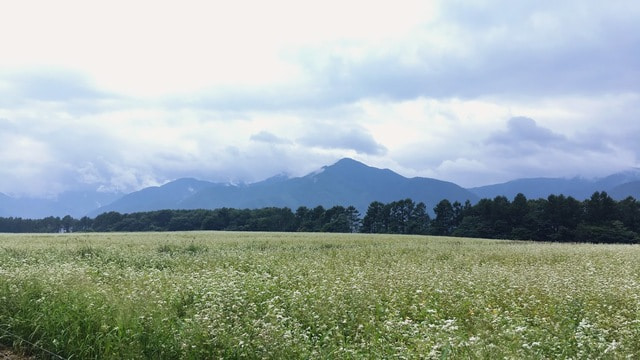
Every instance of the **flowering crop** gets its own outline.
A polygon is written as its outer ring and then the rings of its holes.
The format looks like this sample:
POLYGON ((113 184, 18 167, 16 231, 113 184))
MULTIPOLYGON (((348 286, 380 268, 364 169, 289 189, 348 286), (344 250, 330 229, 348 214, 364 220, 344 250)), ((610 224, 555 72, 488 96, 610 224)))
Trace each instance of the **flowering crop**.
POLYGON ((30 235, 0 235, 0 343, 47 357, 41 348, 64 357, 117 359, 304 358, 631 358, 640 352, 640 247, 627 245, 558 244, 417 236, 199 232, 167 233, 30 235))

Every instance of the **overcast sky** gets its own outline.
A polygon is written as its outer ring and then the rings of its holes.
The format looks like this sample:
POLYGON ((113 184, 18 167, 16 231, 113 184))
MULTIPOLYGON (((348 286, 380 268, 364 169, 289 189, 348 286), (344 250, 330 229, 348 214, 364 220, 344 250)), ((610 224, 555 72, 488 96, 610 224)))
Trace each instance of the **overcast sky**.
POLYGON ((0 192, 16 196, 51 196, 65 190, 92 189, 131 191, 185 176, 214 181, 254 182, 283 172, 298 177, 346 156, 408 176, 432 177, 472 187, 524 177, 601 176, 640 165, 640 1, 514 1, 302 1, 296 0, 240 1, 3 1, 0 17, 0 192))

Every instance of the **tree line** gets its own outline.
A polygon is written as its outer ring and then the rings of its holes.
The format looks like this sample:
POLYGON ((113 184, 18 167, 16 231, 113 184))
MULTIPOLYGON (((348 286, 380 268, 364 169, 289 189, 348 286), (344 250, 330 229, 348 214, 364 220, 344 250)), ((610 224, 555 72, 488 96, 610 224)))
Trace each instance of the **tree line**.
POLYGON ((619 201, 614 200, 605 192, 596 192, 588 199, 580 201, 570 196, 558 195, 551 195, 546 199, 527 200, 523 194, 517 194, 512 202, 502 195, 492 199, 483 199, 473 206, 456 204, 451 204, 444 199, 433 209, 436 215, 431 234, 467 237, 564 242, 627 243, 640 243, 640 203, 632 197, 619 201))
POLYGON ((15 233, 89 232, 117 232, 165 231, 214 230, 237 231, 274 231, 291 232, 295 231, 316 232, 359 232, 361 220, 359 211, 353 206, 346 207, 337 206, 327 209, 321 206, 310 208, 302 206, 294 212, 288 208, 269 207, 258 209, 243 209, 223 208, 212 210, 162 210, 122 214, 114 211, 101 214, 94 218, 84 217, 76 220, 70 216, 61 217, 49 217, 42 219, 0 218, 0 232, 15 233))
POLYGON ((94 218, 50 217, 42 219, 0 218, 0 232, 22 233, 26 232, 39 233, 49 232, 176 231, 200 230, 311 232, 369 233, 410 234, 564 242, 629 243, 640 243, 640 202, 631 197, 617 202, 605 192, 596 192, 588 200, 580 201, 570 196, 551 195, 546 199, 528 199, 520 193, 511 201, 503 196, 481 200, 473 205, 468 201, 464 203, 441 200, 433 209, 433 217, 429 215, 426 204, 407 199, 386 203, 375 201, 371 203, 363 217, 355 207, 335 206, 327 209, 322 206, 311 208, 303 206, 294 211, 289 208, 268 207, 259 209, 243 209, 223 208, 212 210, 163 210, 123 214, 116 212, 106 212, 94 218))

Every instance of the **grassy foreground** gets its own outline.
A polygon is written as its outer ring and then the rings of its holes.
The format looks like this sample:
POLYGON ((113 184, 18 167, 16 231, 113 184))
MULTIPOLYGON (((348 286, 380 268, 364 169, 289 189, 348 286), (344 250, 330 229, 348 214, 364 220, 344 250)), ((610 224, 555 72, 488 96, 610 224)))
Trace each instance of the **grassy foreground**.
POLYGON ((557 244, 409 236, 201 232, 163 233, 34 235, 0 235, 0 344, 29 351, 38 357, 88 359, 324 358, 622 358, 640 355, 640 246, 557 244), (33 349, 25 340, 51 352, 33 349))

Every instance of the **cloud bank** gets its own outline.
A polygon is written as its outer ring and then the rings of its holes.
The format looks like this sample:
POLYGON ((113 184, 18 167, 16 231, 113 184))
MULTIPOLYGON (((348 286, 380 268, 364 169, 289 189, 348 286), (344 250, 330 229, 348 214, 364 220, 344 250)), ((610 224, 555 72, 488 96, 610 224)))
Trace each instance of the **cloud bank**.
POLYGON ((532 176, 600 176, 639 165, 640 107, 640 5, 630 2, 581 1, 530 3, 436 1, 362 2, 309 4, 282 0, 261 4, 241 1, 229 5, 193 0, 173 4, 147 1, 92 4, 70 0, 53 3, 27 0, 0 14, 0 43, 4 44, 0 67, 0 192, 18 196, 52 196, 71 189, 133 190, 187 176, 216 181, 257 181, 282 172, 299 176, 348 156, 375 166, 391 168, 407 176, 427 176, 474 186, 532 176))

